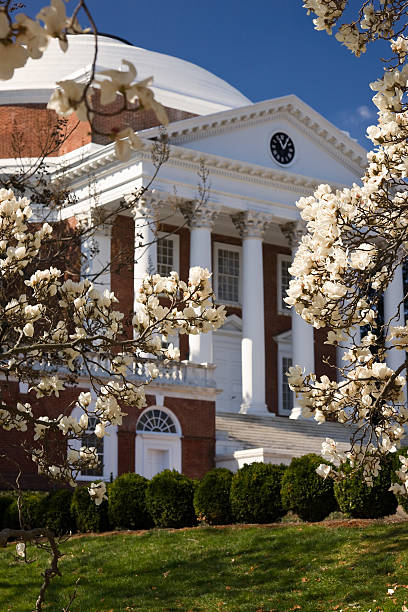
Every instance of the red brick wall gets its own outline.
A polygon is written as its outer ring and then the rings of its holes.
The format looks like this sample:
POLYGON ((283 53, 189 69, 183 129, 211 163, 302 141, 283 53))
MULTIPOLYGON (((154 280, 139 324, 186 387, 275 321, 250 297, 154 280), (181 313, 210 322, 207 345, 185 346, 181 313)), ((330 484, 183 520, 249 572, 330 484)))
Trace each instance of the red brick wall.
POLYGON ((58 124, 58 118, 55 112, 47 109, 45 104, 22 104, 10 106, 0 106, 0 158, 31 157, 37 157, 45 151, 51 156, 57 156, 76 149, 91 141, 89 124, 85 122, 78 123, 76 118, 73 114, 64 121, 61 134, 68 137, 62 146, 55 148, 56 139, 52 135, 58 124))
MULTIPOLYGON (((72 114, 67 119, 59 118, 55 112, 46 108, 46 104, 15 104, 0 106, 0 158, 35 157, 42 155, 46 151, 47 156, 58 156, 74 150, 92 141, 98 144, 107 144, 111 142, 111 137, 98 134, 91 135, 89 122, 78 122, 76 115, 72 114), (60 128, 60 136, 64 136, 64 141, 60 146, 56 146, 56 140, 53 134, 58 124, 60 128)), ((160 125, 154 111, 126 112, 119 116, 109 117, 98 117, 95 123, 95 127, 105 134, 110 132, 116 128, 120 129, 128 125, 137 131, 160 125)), ((196 116, 191 113, 171 108, 166 108, 170 122, 177 121, 196 116)), ((119 100, 105 108, 104 112, 111 112, 119 107, 119 100)))

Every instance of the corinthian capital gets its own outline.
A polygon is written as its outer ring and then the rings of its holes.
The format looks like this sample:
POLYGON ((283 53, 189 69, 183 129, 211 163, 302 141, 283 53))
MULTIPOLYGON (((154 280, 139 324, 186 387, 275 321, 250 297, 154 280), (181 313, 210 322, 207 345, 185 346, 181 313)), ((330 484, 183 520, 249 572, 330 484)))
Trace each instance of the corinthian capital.
POLYGON ((107 211, 104 210, 103 207, 92 207, 75 215, 79 226, 89 235, 93 235, 96 233, 102 234, 110 237, 114 220, 114 216, 107 211))
POLYGON ((190 228, 208 228, 212 230, 214 226, 215 219, 218 213, 218 209, 214 204, 207 202, 204 203, 194 200, 190 201, 184 201, 179 204, 179 208, 181 212, 186 219, 190 228))
POLYGON ((282 233, 288 241, 289 245, 292 250, 297 248, 301 240, 303 235, 307 234, 306 222, 302 220, 300 220, 293 222, 289 222, 285 224, 280 226, 282 233))
POLYGON ((248 210, 249 211, 242 212, 232 215, 232 220, 242 238, 254 237, 259 238, 263 238, 266 227, 273 220, 271 216, 265 213, 248 210))

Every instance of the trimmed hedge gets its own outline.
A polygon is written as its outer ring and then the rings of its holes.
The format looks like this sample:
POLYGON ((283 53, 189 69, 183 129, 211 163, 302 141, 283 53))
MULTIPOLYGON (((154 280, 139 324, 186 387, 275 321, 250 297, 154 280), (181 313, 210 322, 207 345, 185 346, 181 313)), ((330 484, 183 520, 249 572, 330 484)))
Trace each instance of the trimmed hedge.
POLYGON ((153 524, 152 518, 147 510, 146 503, 146 491, 149 481, 141 475, 134 473, 126 473, 118 477, 110 487, 108 503, 109 511, 109 518, 113 527, 129 529, 149 529, 153 524))
MULTIPOLYGON (((22 500, 22 508, 23 528, 31 528, 42 527, 45 525, 44 518, 41 508, 42 500, 44 499, 45 493, 37 492, 30 492, 28 491, 23 493, 22 500)), ((3 524, 5 528, 20 529, 19 514, 17 500, 14 496, 12 502, 7 507, 4 513, 3 520, 3 524)))
POLYGON ((283 477, 281 492, 283 506, 298 515, 302 520, 312 522, 321 521, 337 508, 337 503, 334 495, 333 486, 333 480, 329 478, 325 480, 316 473, 317 467, 322 463, 327 463, 319 456, 315 454, 308 454, 298 458, 293 458, 283 477))
POLYGON ((381 469, 378 476, 373 479, 373 487, 367 486, 364 481, 362 469, 335 483, 334 488, 335 494, 340 510, 347 515, 354 518, 377 518, 394 514, 397 508, 398 504, 396 497, 393 492, 389 491, 391 483, 391 478, 393 463, 393 459, 384 459, 381 463, 381 469))
POLYGON ((175 470, 164 470, 152 478, 146 491, 146 505, 155 525, 159 527, 181 527, 196 525, 196 518, 194 510, 193 499, 195 486, 193 480, 175 470))
POLYGON ((214 468, 205 474, 201 481, 197 485, 194 496, 194 508, 198 519, 209 524, 230 524, 233 520, 230 499, 231 482, 234 474, 229 470, 225 468, 214 468))
POLYGON ((73 494, 72 490, 67 489, 63 489, 50 492, 44 497, 41 503, 40 508, 44 518, 44 522, 45 526, 52 530, 57 535, 67 534, 76 530, 76 526, 74 518, 71 511, 71 505, 73 494))
MULTIPOLYGON (((108 503, 105 499, 98 507, 90 497, 87 486, 78 486, 73 493, 71 504, 71 511, 77 530, 81 532, 101 532, 109 530, 110 526, 108 514, 108 503)), ((106 492, 109 496, 109 491, 106 492)))
POLYGON ((283 476, 287 468, 283 465, 266 464, 257 462, 243 466, 232 478, 230 495, 231 507, 234 517, 238 522, 249 523, 264 523, 275 522, 285 514, 285 510, 282 504, 280 491, 283 476))

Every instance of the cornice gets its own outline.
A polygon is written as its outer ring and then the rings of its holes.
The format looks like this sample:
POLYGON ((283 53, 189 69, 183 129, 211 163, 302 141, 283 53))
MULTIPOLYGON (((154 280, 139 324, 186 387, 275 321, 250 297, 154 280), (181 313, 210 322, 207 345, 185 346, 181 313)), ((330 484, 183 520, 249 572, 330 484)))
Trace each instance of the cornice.
MULTIPOLYGON (((290 95, 240 108, 218 113, 208 116, 197 117, 173 123, 169 127, 168 134, 171 144, 179 144, 236 130, 246 128, 275 119, 286 118, 290 117, 298 128, 322 147, 333 157, 357 174, 363 174, 366 164, 366 152, 361 146, 296 96, 290 95)), ((140 135, 146 138, 154 138, 158 133, 157 128, 151 128, 141 132, 140 135)))
MULTIPOLYGON (((301 175, 260 165, 239 161, 178 146, 169 145, 169 158, 165 165, 184 169, 196 173, 203 162, 211 174, 238 181, 271 187, 275 187, 302 195, 308 192, 312 193, 323 180, 317 178, 301 175)), ((103 169, 103 175, 108 174, 108 165, 114 165, 117 172, 121 172, 142 161, 151 162, 151 155, 152 143, 145 140, 143 148, 135 153, 128 162, 120 162, 115 155, 113 145, 107 145, 103 150, 92 154, 82 162, 71 167, 65 167, 61 175, 61 180, 73 180, 85 177, 86 181, 91 173, 103 169)), ((343 189, 345 185, 332 182, 334 188, 343 189)), ((58 172, 55 177, 58 181, 58 172)))

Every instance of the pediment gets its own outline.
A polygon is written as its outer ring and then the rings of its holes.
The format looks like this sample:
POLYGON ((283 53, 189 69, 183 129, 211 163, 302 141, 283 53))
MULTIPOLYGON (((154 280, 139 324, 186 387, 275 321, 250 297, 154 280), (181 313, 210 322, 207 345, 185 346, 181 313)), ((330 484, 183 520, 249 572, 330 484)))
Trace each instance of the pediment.
POLYGON ((220 329, 219 331, 223 332, 227 331, 228 332, 235 332, 242 333, 242 319, 236 315, 231 315, 226 318, 226 319, 223 325, 220 329))
MULTIPOLYGON (((359 180, 363 172, 366 161, 366 151, 355 141, 294 95, 290 95, 240 108, 172 123, 168 126, 169 144, 204 153, 293 174, 306 176, 322 181, 348 185, 359 180), (271 138, 278 132, 284 132, 293 142, 296 151, 293 160, 287 164, 281 164, 273 157, 270 147, 271 138)), ((146 138, 155 137, 154 129, 141 133, 146 138)))

